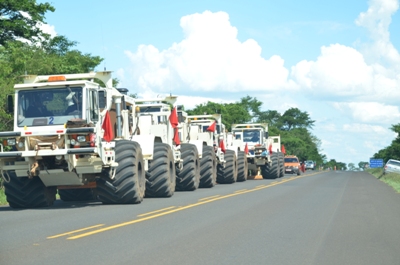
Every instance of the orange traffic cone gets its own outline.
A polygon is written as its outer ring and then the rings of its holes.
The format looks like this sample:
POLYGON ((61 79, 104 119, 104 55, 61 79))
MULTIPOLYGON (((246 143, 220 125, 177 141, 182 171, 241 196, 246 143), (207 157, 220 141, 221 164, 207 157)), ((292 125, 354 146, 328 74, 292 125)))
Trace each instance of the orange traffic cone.
MULTIPOLYGON (((260 170, 257 170, 257 171, 256 175, 250 174, 249 174, 247 179, 252 180, 262 180, 263 178, 261 174, 260 175, 260 170)), ((252 173, 255 171, 250 171, 250 173, 252 173)))

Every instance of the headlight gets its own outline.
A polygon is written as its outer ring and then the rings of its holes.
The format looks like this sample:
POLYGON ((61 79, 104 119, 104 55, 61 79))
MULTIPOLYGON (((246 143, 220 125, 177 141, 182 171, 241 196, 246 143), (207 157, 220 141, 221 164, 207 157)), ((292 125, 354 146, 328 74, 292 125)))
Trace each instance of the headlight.
POLYGON ((86 142, 86 136, 79 135, 78 137, 77 135, 77 141, 80 142, 86 142))
POLYGON ((77 143, 75 139, 71 139, 70 142, 71 145, 76 145, 76 143, 77 143))
POLYGON ((23 148, 24 146, 24 142, 20 141, 19 143, 18 141, 18 148, 23 148))
POLYGON ((7 144, 8 146, 12 146, 16 145, 16 139, 14 138, 11 138, 7 139, 7 144))

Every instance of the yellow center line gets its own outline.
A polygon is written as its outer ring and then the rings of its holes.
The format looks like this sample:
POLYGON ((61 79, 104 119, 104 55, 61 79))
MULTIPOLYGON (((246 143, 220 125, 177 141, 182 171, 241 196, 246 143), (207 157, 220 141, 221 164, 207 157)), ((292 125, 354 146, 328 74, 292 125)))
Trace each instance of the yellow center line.
POLYGON ((76 233, 84 231, 98 227, 105 225, 103 224, 98 224, 100 225, 96 225, 80 229, 76 230, 75 230, 61 234, 56 235, 47 237, 47 239, 51 239, 60 237, 76 233))
POLYGON ((225 198, 230 197, 237 195, 238 194, 230 194, 220 197, 219 197, 205 201, 200 202, 184 206, 168 211, 160 213, 150 216, 138 219, 133 220, 115 225, 110 226, 96 230, 89 232, 70 237, 66 238, 70 240, 81 238, 102 232, 118 228, 137 223, 152 219, 166 215, 170 214, 197 206, 212 202, 218 200, 225 198))
POLYGON ((202 201, 214 198, 221 196, 219 195, 213 195, 215 196, 206 197, 198 200, 198 201, 202 201))
POLYGON ((138 215, 138 217, 140 217, 153 214, 156 213, 168 210, 175 208, 177 206, 173 206, 165 208, 150 212, 138 215))
MULTIPOLYGON (((239 190, 231 194, 228 194, 223 196, 217 195, 206 198, 201 199, 196 203, 190 204, 185 206, 177 207, 174 206, 162 209, 158 211, 154 211, 156 214, 149 216, 110 226, 91 231, 73 236, 67 238, 68 240, 72 240, 81 238, 122 227, 138 223, 145 221, 174 213, 195 207, 209 203, 224 199, 243 194, 260 190, 264 189, 287 182, 303 177, 304 176, 299 176, 292 179, 286 179, 279 182, 268 184, 270 185, 260 185, 250 190, 242 189, 244 190, 239 190), (164 212, 159 212, 162 210, 164 212)), ((70 232, 65 234, 70 234, 74 232, 70 232)))

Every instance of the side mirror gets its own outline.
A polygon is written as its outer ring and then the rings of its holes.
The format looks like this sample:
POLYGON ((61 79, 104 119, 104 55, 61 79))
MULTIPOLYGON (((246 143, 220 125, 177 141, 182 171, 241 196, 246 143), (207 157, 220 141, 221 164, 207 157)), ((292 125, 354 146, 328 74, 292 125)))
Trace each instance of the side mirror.
POLYGON ((269 132, 265 132, 264 135, 264 136, 267 140, 269 135, 268 133, 269 132))
POLYGON ((14 113, 14 99, 13 95, 7 95, 7 106, 6 108, 8 113, 12 113, 10 114, 14 113))

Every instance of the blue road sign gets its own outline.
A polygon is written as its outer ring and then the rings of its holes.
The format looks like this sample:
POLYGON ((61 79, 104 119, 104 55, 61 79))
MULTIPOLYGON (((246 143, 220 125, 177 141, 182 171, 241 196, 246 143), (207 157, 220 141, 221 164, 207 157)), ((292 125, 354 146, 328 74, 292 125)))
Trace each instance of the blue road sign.
POLYGON ((383 166, 383 159, 375 159, 371 158, 370 161, 370 168, 382 168, 383 166))

